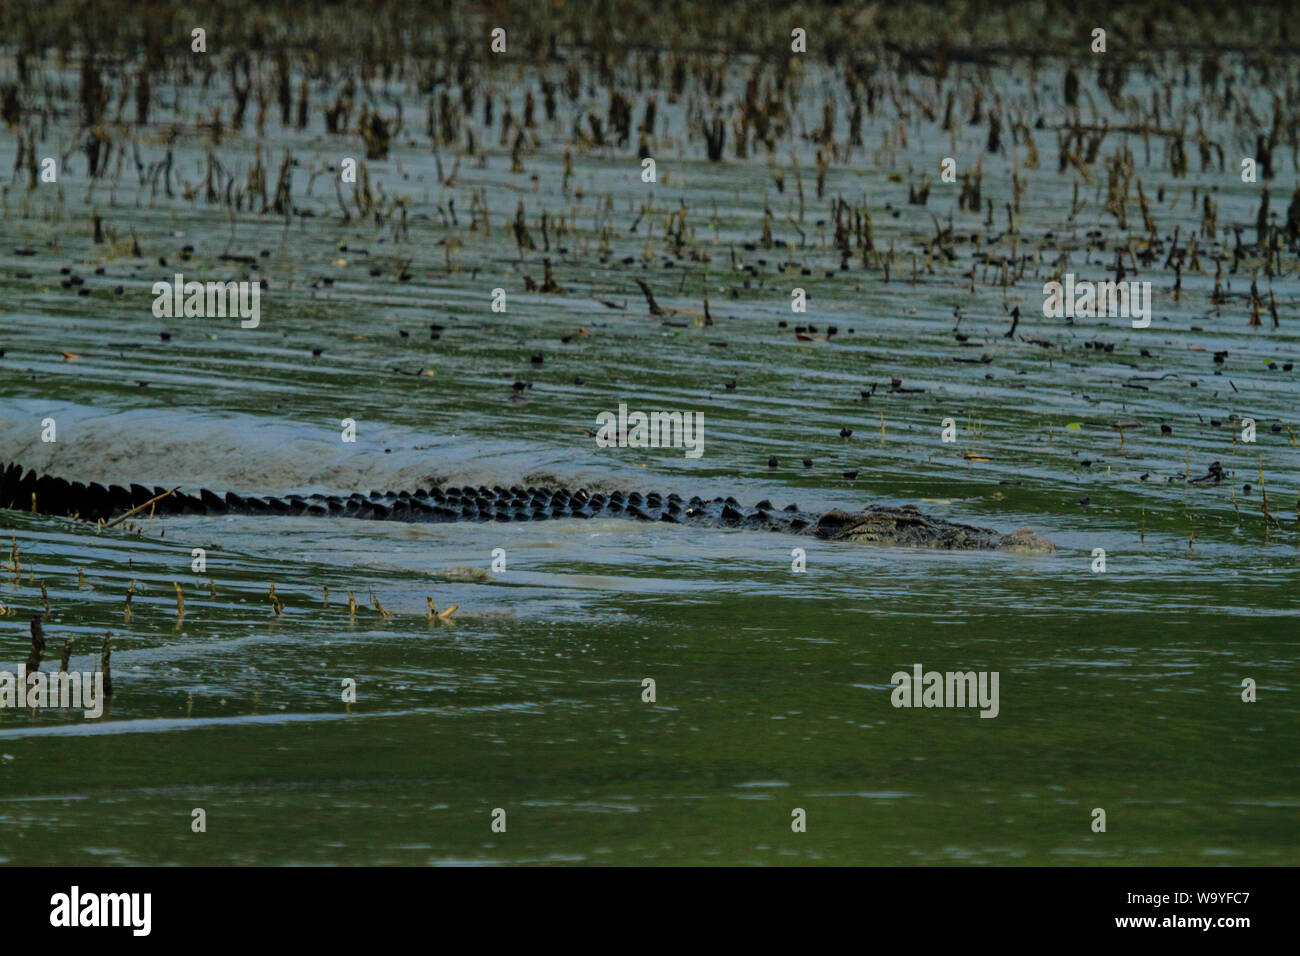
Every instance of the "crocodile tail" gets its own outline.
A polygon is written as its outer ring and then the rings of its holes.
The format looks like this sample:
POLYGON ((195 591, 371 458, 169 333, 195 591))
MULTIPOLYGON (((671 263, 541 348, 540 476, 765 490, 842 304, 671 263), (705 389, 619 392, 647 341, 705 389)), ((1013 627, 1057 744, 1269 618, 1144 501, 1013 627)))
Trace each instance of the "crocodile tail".
POLYGON ((188 495, 159 486, 150 488, 137 484, 127 486, 77 482, 38 473, 15 463, 0 467, 0 508, 94 521, 111 519, 125 514, 138 506, 149 504, 150 510, 163 515, 221 513, 224 509, 213 509, 208 501, 221 501, 206 491, 196 495, 188 495))
POLYGON ((220 515, 224 514, 336 516, 380 520, 433 521, 458 520, 461 516, 420 497, 393 493, 343 496, 318 494, 271 496, 240 495, 230 491, 222 495, 203 488, 192 494, 159 486, 128 485, 74 482, 63 478, 41 475, 16 463, 0 466, 0 508, 92 521, 110 521, 139 508, 141 515, 220 515))

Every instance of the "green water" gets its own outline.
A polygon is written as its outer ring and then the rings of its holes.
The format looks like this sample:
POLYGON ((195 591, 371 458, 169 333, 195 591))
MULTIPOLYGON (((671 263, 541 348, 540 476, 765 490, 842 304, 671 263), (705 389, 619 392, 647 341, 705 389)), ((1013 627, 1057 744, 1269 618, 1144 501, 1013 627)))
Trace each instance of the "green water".
MULTIPOLYGON (((15 671, 29 651, 28 619, 44 615, 47 670, 73 637, 72 670, 93 670, 110 631, 114 693, 104 717, 0 709, 0 861, 11 863, 447 863, 1296 864, 1298 853, 1297 458, 1295 277, 1273 278, 1282 324, 1248 327, 1249 263, 1226 280, 1227 304, 1210 304, 1213 252, 1232 249, 1222 223, 1252 224, 1258 189, 1211 170, 1170 182, 1159 150, 1146 166, 1138 137, 1130 142, 1162 235, 1197 227, 1192 187, 1217 189, 1221 233, 1175 297, 1171 272, 1153 266, 1153 321, 1042 319, 1042 283, 1063 251, 1079 274, 1103 279, 1114 253, 1087 244, 1094 227, 1119 240, 1095 175, 1074 218, 1049 131, 1038 134, 1041 168, 1025 169, 1023 146, 984 160, 984 193, 1002 210, 1014 161, 1027 183, 1015 237, 956 207, 956 186, 933 185, 928 207, 906 205, 906 189, 955 145, 916 114, 903 150, 883 109, 863 127, 868 145, 830 167, 820 200, 810 142, 783 144, 784 192, 759 158, 708 164, 680 105, 660 101, 659 184, 642 184, 634 149, 577 151, 566 194, 562 154, 576 107, 566 103, 519 174, 475 115, 487 162, 442 185, 421 130, 368 169, 389 195, 408 197, 408 229, 340 217, 327 168, 361 152, 357 137, 269 129, 266 147, 295 151, 295 206, 315 215, 276 220, 140 187, 130 170, 91 187, 75 158, 56 187, 9 187, 0 242, 0 456, 68 478, 269 493, 532 483, 794 501, 807 510, 913 501, 935 515, 1008 531, 1029 526, 1056 542, 1056 554, 942 553, 613 520, 408 526, 299 518, 150 518, 101 533, 75 520, 0 511, 0 542, 18 547, 22 576, 0 571, 0 669, 15 671), (228 319, 155 319, 154 281, 245 277, 222 253, 255 256, 268 285, 257 330, 228 319), (618 406, 703 413, 706 452, 597 448, 586 430, 618 406), (891 706, 893 673, 923 669, 999 673, 999 714, 891 706), (878 249, 896 248, 890 279, 830 249, 830 197, 870 204, 878 249), (931 210, 996 254, 1037 256, 1005 291, 960 242, 958 263, 926 269, 931 210), (577 223, 550 251, 517 252, 508 227, 521 200, 537 245, 541 210, 577 223), (693 237, 678 257, 663 236, 681 202, 693 237), (562 293, 525 292, 524 275, 541 282, 546 255, 562 293), (831 342, 797 342, 794 325, 838 326, 831 342), (669 315, 651 317, 632 277, 646 280, 669 315), (426 598, 457 609, 450 624, 428 621, 426 598), (795 165, 803 178, 805 246, 784 214, 800 221, 795 165), (1255 417, 1259 440, 1246 444, 1232 414, 1255 417), (490 207, 491 236, 470 210, 479 190, 490 207), (808 289, 808 315, 790 313, 792 287, 808 289), (760 241, 765 204, 782 247, 760 241), (1216 460, 1228 479, 1188 485, 1216 460), (1015 339, 1004 338, 1013 304, 1024 313, 1015 339), (112 234, 91 242, 92 209, 112 234), (507 312, 489 309, 496 287, 507 290, 507 312), (1261 477, 1278 525, 1262 518, 1261 477), (357 422, 357 443, 339 441, 347 418, 357 422), (206 571, 191 570, 192 548, 206 549, 206 571), (40 440, 45 418, 56 419, 57 442, 40 440), (62 286, 68 266, 91 295, 62 286), (947 416, 959 440, 939 440, 947 416)), ((244 176, 258 140, 251 126, 218 146, 222 164, 244 176)), ((207 145, 179 141, 175 176, 201 184, 207 145)), ((978 157, 985 130, 961 127, 956 155, 978 157)), ((180 118, 205 115, 205 92, 187 88, 180 118)), ((820 111, 820 75, 810 71, 803 99, 820 111)), ((16 140, 2 133, 0 168, 11 168, 16 140)), ((1012 77, 1002 87, 1009 104, 1029 97, 1012 77)))

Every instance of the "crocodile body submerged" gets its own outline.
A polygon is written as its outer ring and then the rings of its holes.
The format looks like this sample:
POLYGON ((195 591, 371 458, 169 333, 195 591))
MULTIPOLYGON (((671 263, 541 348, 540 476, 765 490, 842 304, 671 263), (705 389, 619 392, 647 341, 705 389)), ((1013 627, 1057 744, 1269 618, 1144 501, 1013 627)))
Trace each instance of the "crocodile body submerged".
POLYGON ((1051 542, 1026 529, 1008 534, 930 517, 914 506, 872 506, 862 511, 803 512, 793 505, 779 510, 766 500, 747 508, 732 498, 684 499, 675 494, 603 493, 532 487, 435 488, 406 492, 264 496, 214 493, 206 489, 190 494, 134 484, 127 486, 75 482, 33 472, 15 464, 0 469, 0 507, 95 521, 116 518, 157 498, 149 507, 158 515, 296 515, 430 523, 466 521, 528 521, 569 518, 586 519, 604 516, 701 526, 764 529, 828 539, 951 550, 1055 551, 1051 542))

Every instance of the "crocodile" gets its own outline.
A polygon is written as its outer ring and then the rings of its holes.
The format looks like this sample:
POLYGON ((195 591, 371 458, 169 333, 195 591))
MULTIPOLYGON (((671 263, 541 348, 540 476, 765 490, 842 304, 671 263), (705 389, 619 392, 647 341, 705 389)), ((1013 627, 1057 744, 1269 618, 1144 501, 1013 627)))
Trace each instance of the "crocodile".
POLYGON ((146 504, 157 515, 294 515, 430 523, 468 521, 529 521, 551 519, 588 519, 602 516, 713 527, 765 529, 832 540, 950 550, 996 550, 1035 553, 1055 552, 1054 544, 1027 528, 1007 534, 932 517, 913 505, 873 505, 859 511, 832 510, 822 513, 804 512, 793 504, 779 510, 767 499, 750 508, 729 497, 683 499, 680 495, 616 491, 607 493, 539 487, 454 487, 348 494, 292 494, 265 496, 212 492, 204 488, 192 493, 160 487, 109 485, 71 481, 12 464, 0 470, 0 507, 92 521, 109 520, 146 504))

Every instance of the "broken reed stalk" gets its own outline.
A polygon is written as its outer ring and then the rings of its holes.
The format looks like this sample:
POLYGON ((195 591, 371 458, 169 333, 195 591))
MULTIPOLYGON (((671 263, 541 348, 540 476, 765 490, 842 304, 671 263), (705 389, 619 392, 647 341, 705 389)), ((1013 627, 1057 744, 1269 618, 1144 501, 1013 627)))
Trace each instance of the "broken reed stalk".
POLYGON ((40 615, 33 617, 30 625, 32 649, 26 663, 26 671, 28 675, 35 674, 39 669, 46 644, 40 615))
POLYGON ((167 491, 152 498, 128 511, 104 525, 105 528, 110 528, 162 499, 178 491, 179 485, 167 491))
POLYGON ((103 694, 106 698, 112 696, 112 686, 110 662, 111 652, 111 633, 106 633, 103 643, 101 653, 101 671, 103 674, 103 694))
POLYGON ((428 596, 427 600, 429 611, 425 618, 431 623, 435 623, 439 620, 449 622, 453 613, 458 609, 459 605, 452 605, 443 611, 439 613, 431 596, 428 596))
POLYGON ((1262 467, 1262 453, 1259 460, 1259 476, 1261 496, 1261 509, 1264 520, 1264 540, 1267 544, 1269 537, 1269 525, 1271 520, 1274 524, 1280 525, 1280 521, 1271 514, 1268 509, 1267 492, 1262 467))
POLYGON ((59 670, 60 673, 66 673, 71 654, 74 641, 71 637, 65 641, 62 653, 59 670))

